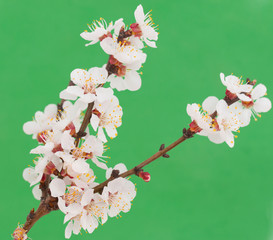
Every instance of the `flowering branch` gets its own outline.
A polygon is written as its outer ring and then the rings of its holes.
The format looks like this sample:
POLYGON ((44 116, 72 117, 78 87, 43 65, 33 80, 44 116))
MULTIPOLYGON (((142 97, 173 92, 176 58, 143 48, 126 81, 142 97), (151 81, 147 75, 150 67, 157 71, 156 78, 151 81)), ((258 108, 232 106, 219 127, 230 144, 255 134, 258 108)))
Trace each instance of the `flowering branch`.
POLYGON ((182 136, 167 147, 163 144, 156 153, 130 170, 121 162, 112 168, 107 166, 104 154, 106 149, 104 144, 110 139, 117 137, 117 128, 121 126, 123 112, 118 99, 113 91, 137 91, 141 86, 140 69, 148 56, 143 52, 144 44, 156 48, 158 33, 150 14, 144 14, 141 4, 134 12, 136 21, 126 28, 122 19, 107 24, 105 20, 95 21, 88 27, 92 32, 85 31, 80 36, 89 42, 86 46, 95 44, 99 42, 102 49, 109 57, 107 64, 101 67, 93 67, 88 70, 76 69, 71 72, 70 82, 67 88, 60 92, 61 101, 58 105, 50 104, 43 111, 36 112, 34 120, 24 124, 23 129, 25 133, 33 136, 38 141, 38 146, 31 150, 31 154, 38 154, 34 162, 35 166, 26 168, 23 173, 23 178, 29 182, 34 196, 40 203, 36 211, 32 209, 28 215, 24 226, 18 226, 13 233, 14 240, 25 240, 29 231, 38 220, 52 211, 60 209, 65 215, 65 223, 68 222, 65 231, 65 237, 69 239, 72 233, 77 234, 83 229, 91 234, 101 224, 105 223, 109 217, 114 217, 130 210, 132 202, 136 195, 135 185, 127 178, 132 175, 136 175, 146 182, 150 182, 151 176, 142 169, 160 157, 169 158, 167 152, 194 135, 206 136, 210 141, 218 144, 226 142, 230 148, 234 146, 235 132, 239 132, 239 128, 247 126, 250 122, 251 116, 260 117, 260 113, 269 111, 271 107, 271 101, 264 97, 266 93, 266 88, 262 83, 253 88, 257 81, 251 81, 247 79, 246 83, 240 78, 233 75, 227 76, 220 74, 220 78, 226 89, 225 97, 221 100, 212 96, 206 98, 202 104, 187 104, 187 114, 192 118, 188 129, 184 128, 182 136), (94 170, 97 167, 105 170, 106 181, 96 182, 94 170), (91 134, 88 127, 89 122, 95 133, 91 134), (84 119, 80 116, 85 111, 84 119))

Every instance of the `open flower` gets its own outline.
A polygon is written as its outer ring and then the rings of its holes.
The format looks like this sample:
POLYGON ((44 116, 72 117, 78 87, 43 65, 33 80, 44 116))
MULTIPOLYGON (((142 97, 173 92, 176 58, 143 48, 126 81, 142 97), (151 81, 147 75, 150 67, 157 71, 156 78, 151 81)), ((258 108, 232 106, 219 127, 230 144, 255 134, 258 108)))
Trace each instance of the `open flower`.
POLYGON ((105 52, 109 55, 113 55, 115 59, 124 64, 132 64, 136 62, 139 62, 144 63, 146 60, 147 55, 141 50, 134 46, 135 45, 127 44, 130 42, 121 43, 117 43, 117 38, 113 38, 107 37, 101 44, 101 46, 105 52))
POLYGON ((136 71, 140 69, 140 68, 142 64, 141 61, 135 62, 131 64, 124 64, 120 62, 112 56, 110 56, 109 60, 108 65, 110 68, 112 74, 107 78, 107 81, 111 83, 110 84, 111 88, 115 88, 119 91, 127 90, 134 91, 138 90, 141 86, 141 79, 139 73, 136 71))
POLYGON ((235 103, 230 106, 228 106, 226 102, 224 100, 220 100, 217 104, 216 108, 217 114, 217 118, 213 118, 212 126, 211 130, 207 131, 206 131, 204 135, 207 135, 210 141, 211 141, 218 144, 223 142, 227 143, 229 147, 233 147, 234 145, 234 136, 233 132, 237 132, 241 126, 242 127, 246 126, 249 124, 250 120, 249 116, 243 111, 238 107, 240 103, 239 102, 235 103))
POLYGON ((106 164, 99 161, 100 160, 97 160, 101 158, 104 151, 104 147, 102 141, 96 137, 91 135, 89 135, 84 138, 83 137, 84 141, 80 147, 75 147, 75 138, 74 138, 70 135, 68 131, 65 131, 63 135, 61 140, 61 144, 63 151, 60 151, 56 153, 56 155, 63 159, 65 162, 73 164, 72 165, 72 169, 77 172, 82 173, 86 173, 89 169, 89 164, 85 162, 87 161, 85 160, 90 159, 99 167, 104 169, 108 169, 107 168, 106 164))
POLYGON ((189 116, 190 116, 192 121, 190 125, 190 127, 191 131, 200 134, 201 136, 203 132, 211 129, 212 121, 211 114, 213 114, 216 109, 216 105, 219 100, 215 97, 211 96, 204 100, 203 104, 202 102, 202 107, 196 103, 187 105, 187 112, 189 116))
POLYGON ((70 238, 72 233, 77 234, 79 233, 81 228, 91 233, 98 227, 99 223, 104 224, 107 220, 108 205, 102 198, 99 194, 93 193, 93 189, 89 189, 83 190, 77 187, 68 187, 66 192, 62 196, 58 198, 58 205, 61 211, 66 214, 64 222, 69 222, 66 228, 65 233, 65 238, 70 238))
POLYGON ((53 104, 50 104, 45 107, 44 112, 38 111, 35 114, 33 121, 26 122, 23 126, 23 129, 26 134, 33 135, 33 139, 37 138, 37 134, 46 130, 48 130, 52 129, 53 125, 54 125, 57 113, 57 105, 53 104))
POLYGON ((118 215, 121 211, 126 212, 130 211, 131 205, 131 201, 135 198, 136 194, 135 185, 130 181, 124 178, 119 177, 119 178, 113 180, 108 183, 107 187, 104 188, 102 194, 103 199, 108 203, 110 207, 108 211, 108 215, 111 217, 114 217, 118 215))
POLYGON ((252 100, 247 96, 247 92, 248 93, 252 90, 253 86, 249 84, 243 84, 243 81, 239 78, 233 75, 225 76, 222 72, 220 75, 221 82, 222 80, 223 85, 227 87, 226 94, 227 97, 232 100, 233 98, 234 100, 237 96, 240 100, 244 101, 248 101, 252 100))
POLYGON ((83 194, 83 190, 80 188, 73 186, 72 187, 68 187, 66 192, 58 198, 58 205, 60 210, 64 213, 65 213, 64 223, 69 222, 65 230, 65 238, 70 238, 72 233, 72 232, 77 235, 80 232, 81 228, 81 222, 80 222, 82 210, 83 210, 81 203, 81 199, 83 194))
POLYGON ((256 116, 261 117, 260 113, 264 112, 268 112, 271 109, 272 105, 271 101, 267 98, 263 97, 266 95, 267 90, 264 84, 258 84, 251 92, 248 96, 251 98, 251 101, 242 101, 242 106, 248 114, 253 116, 255 120, 257 120, 256 116))
POLYGON ((90 41, 91 42, 87 44, 84 46, 92 45, 100 41, 102 41, 107 37, 112 37, 111 31, 114 29, 116 31, 115 29, 120 27, 123 22, 123 19, 120 19, 115 22, 115 24, 114 25, 112 21, 108 26, 105 20, 101 18, 100 21, 95 21, 90 25, 88 25, 88 26, 91 31, 92 32, 85 31, 79 35, 82 37, 82 38, 88 41, 90 41))
POLYGON ((113 94, 113 90, 110 88, 103 88, 102 86, 106 81, 108 73, 104 68, 100 68, 94 67, 87 71, 82 69, 76 69, 72 71, 71 76, 71 80, 76 86, 69 86, 64 90, 60 94, 60 98, 65 99, 72 100, 76 100, 79 96, 79 100, 85 103, 89 103, 96 100, 101 102, 111 98, 113 94))
POLYGON ((121 118, 123 114, 122 109, 119 104, 117 97, 113 96, 111 99, 102 103, 96 103, 94 107, 93 114, 91 118, 91 124, 94 130, 97 131, 98 129, 98 138, 102 140, 103 142, 107 142, 103 129, 105 129, 107 133, 110 138, 113 138, 117 136, 117 132, 116 128, 120 126, 121 126, 121 118))
POLYGON ((37 139, 38 142, 43 143, 48 139, 49 135, 52 135, 52 130, 60 131, 66 128, 66 130, 71 130, 71 134, 75 133, 77 128, 79 128, 80 122, 80 113, 84 110, 85 106, 79 102, 73 104, 66 100, 63 104, 63 111, 60 113, 58 113, 57 105, 53 104, 49 104, 45 109, 44 112, 39 111, 35 113, 35 117, 34 117, 33 121, 26 122, 23 126, 23 129, 26 134, 33 135, 33 139, 37 139))
POLYGON ((144 13, 142 5, 139 5, 136 9, 134 13, 136 21, 136 23, 131 24, 130 27, 132 30, 134 36, 138 37, 144 41, 147 45, 151 47, 156 48, 156 44, 155 41, 157 41, 158 37, 158 32, 156 32, 156 28, 153 23, 151 15, 149 13, 145 14, 144 13))
POLYGON ((108 205, 99 194, 93 192, 93 189, 87 189, 89 190, 85 191, 83 195, 81 200, 81 204, 83 208, 83 210, 81 214, 81 222, 82 228, 86 230, 90 233, 91 233, 98 227, 99 223, 103 224, 107 221, 108 217, 107 213, 108 211, 108 205))

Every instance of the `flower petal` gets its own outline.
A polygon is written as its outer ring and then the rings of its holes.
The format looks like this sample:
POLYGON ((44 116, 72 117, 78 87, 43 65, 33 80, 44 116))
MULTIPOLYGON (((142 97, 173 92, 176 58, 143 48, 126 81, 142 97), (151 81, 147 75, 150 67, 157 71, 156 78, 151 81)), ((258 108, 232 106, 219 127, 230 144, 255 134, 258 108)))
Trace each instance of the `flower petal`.
POLYGON ((268 89, 264 86, 266 85, 260 84, 259 84, 252 90, 251 95, 253 100, 255 100, 262 97, 266 94, 267 90, 268 89))
POLYGON ((78 159, 72 163, 72 168, 75 172, 80 173, 86 173, 88 172, 90 167, 88 163, 83 159, 78 159))
POLYGON ((39 185, 37 185, 33 187, 32 192, 34 196, 35 199, 40 200, 42 195, 42 192, 40 188, 39 189, 39 185))
POLYGON ((139 89, 140 89, 141 85, 141 79, 139 75, 136 71, 132 70, 127 72, 125 77, 126 85, 127 89, 131 91, 135 91, 139 89))
POLYGON ((72 233, 73 227, 73 223, 74 222, 70 221, 65 229, 65 238, 68 239, 70 238, 72 233))
POLYGON ((255 111, 259 113, 262 112, 267 112, 271 109, 272 105, 271 101, 267 98, 261 98, 257 100, 256 100, 253 107, 255 111))
POLYGON ((49 186, 51 193, 52 196, 54 197, 58 197, 64 195, 65 193, 66 186, 64 181, 62 179, 57 178, 53 179, 50 183, 49 186))
POLYGON ((206 111, 207 111, 209 115, 215 112, 216 110, 216 106, 218 102, 219 101, 217 97, 211 96, 209 97, 207 97, 202 104, 202 108, 206 111))
POLYGON ((91 201, 92 197, 93 199, 94 194, 94 190, 92 189, 87 189, 89 190, 85 191, 82 197, 81 201, 81 205, 84 206, 88 205, 91 201))

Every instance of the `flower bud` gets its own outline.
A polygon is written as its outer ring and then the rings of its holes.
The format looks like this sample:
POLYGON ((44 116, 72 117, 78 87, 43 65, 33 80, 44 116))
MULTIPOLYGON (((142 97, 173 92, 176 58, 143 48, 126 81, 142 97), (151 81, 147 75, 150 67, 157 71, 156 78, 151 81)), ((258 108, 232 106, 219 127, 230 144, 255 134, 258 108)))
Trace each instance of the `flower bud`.
POLYGON ((149 182, 151 179, 151 175, 147 172, 145 172, 141 171, 138 176, 144 180, 145 182, 149 182))

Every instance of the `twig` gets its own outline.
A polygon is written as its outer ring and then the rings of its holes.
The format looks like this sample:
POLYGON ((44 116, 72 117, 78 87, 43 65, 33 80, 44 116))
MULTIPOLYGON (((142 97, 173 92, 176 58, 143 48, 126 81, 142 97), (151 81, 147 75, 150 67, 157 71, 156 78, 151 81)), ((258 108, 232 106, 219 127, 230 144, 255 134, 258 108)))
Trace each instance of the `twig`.
POLYGON ((49 184, 51 180, 51 179, 50 175, 46 175, 44 181, 41 181, 40 186, 41 192, 42 190, 42 195, 39 206, 35 212, 34 207, 30 212, 27 217, 27 219, 23 227, 26 231, 26 233, 29 232, 33 225, 42 217, 46 215, 52 211, 57 210, 59 209, 57 204, 58 200, 58 199, 51 196, 49 188, 49 184))
POLYGON ((80 138, 81 138, 86 135, 86 132, 85 131, 87 127, 90 122, 90 120, 92 116, 92 112, 94 104, 94 102, 90 103, 89 103, 84 117, 83 121, 79 130, 76 135, 75 146, 77 147, 79 143, 80 138))
POLYGON ((190 131, 190 129, 185 130, 187 131, 183 131, 183 136, 165 148, 161 150, 160 150, 156 153, 138 165, 131 169, 115 177, 113 175, 108 179, 104 182, 98 185, 94 188, 94 192, 99 192, 101 193, 104 187, 107 186, 108 183, 118 177, 123 177, 123 178, 136 174, 137 176, 138 171, 144 167, 162 156, 174 148, 178 145, 183 142, 189 138, 191 138, 195 133, 190 131))

